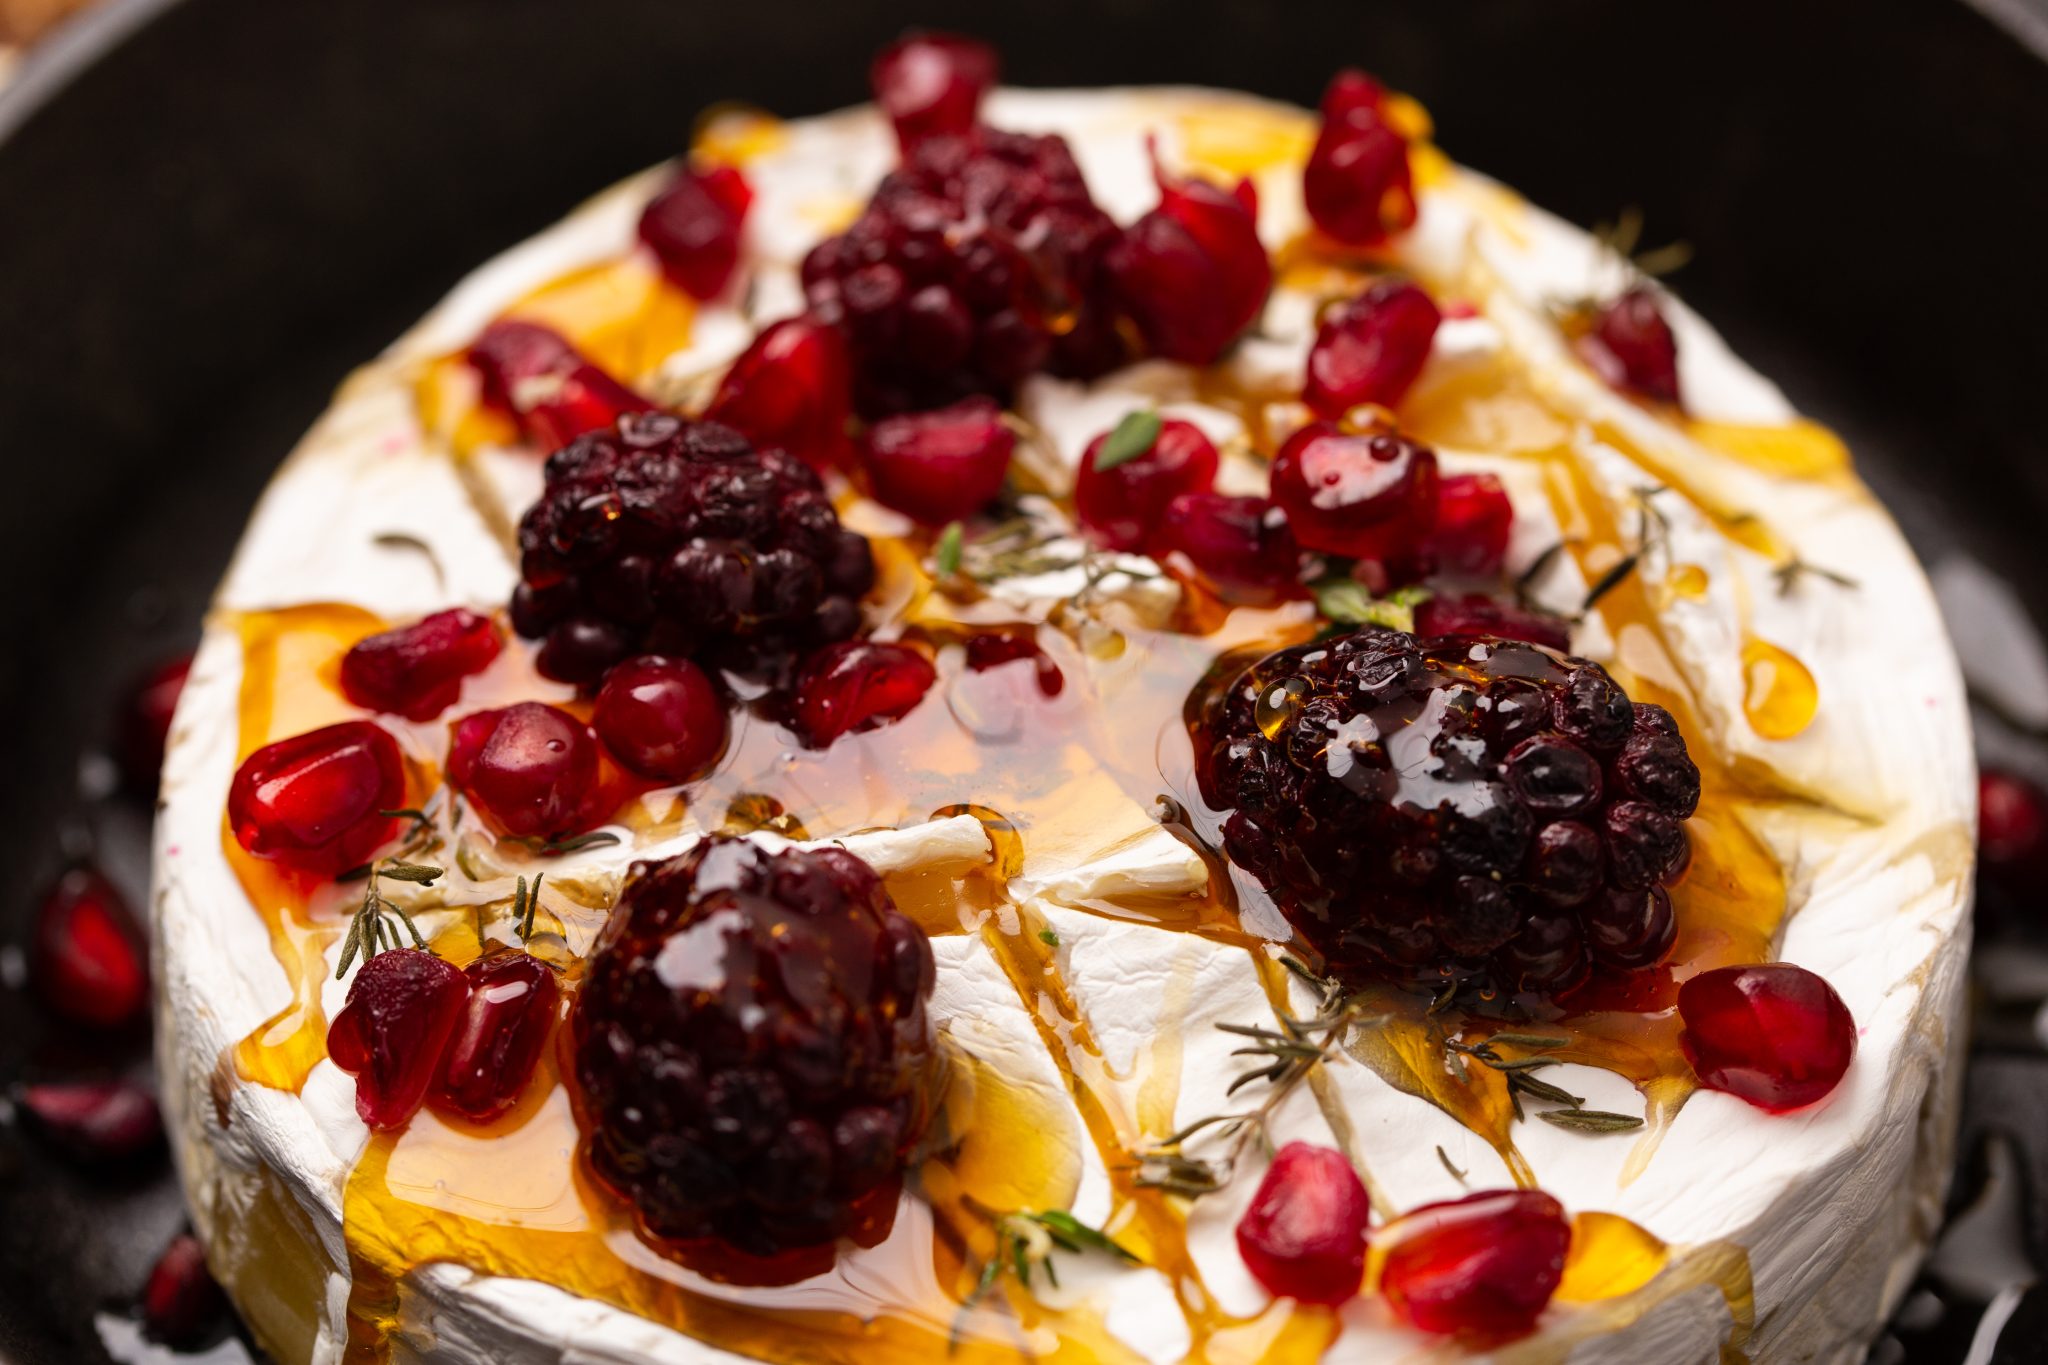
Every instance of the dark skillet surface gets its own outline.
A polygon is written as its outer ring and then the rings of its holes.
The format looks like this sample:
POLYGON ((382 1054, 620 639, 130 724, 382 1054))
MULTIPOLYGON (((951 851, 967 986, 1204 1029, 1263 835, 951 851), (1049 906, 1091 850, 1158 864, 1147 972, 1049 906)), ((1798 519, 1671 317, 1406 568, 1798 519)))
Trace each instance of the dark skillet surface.
MULTIPOLYGON (((999 42, 1017 84, 1207 82, 1311 102, 1335 64, 1363 63, 1428 104, 1448 150, 1585 224, 1640 204, 1652 243, 1683 236, 1699 254, 1674 284, 1806 410, 1838 427, 1925 557, 1963 548, 2017 584, 2040 620, 2048 603, 2039 525, 2048 497, 2040 424, 2048 342, 2036 315, 2048 298, 2048 68, 1973 11, 1954 2, 1635 5, 1587 0, 1290 4, 1051 0, 1004 7, 673 3, 662 0, 369 0, 302 6, 259 0, 186 0, 154 18, 34 109, 0 101, 22 120, 0 147, 0 550, 0 715, 7 730, 0 816, 9 856, 0 940, 17 943, 35 891, 81 837, 142 904, 147 810, 81 794, 80 757, 104 743, 112 704, 138 669, 185 647, 257 492, 348 369, 384 345, 470 267, 537 230, 613 179, 677 151, 703 104, 732 97, 800 116, 861 98, 866 54, 910 20, 972 29, 999 42)), ((129 1299, 183 1214, 165 1166, 94 1176, 61 1168, 0 1125, 0 1354, 31 1365, 99 1359, 92 1310, 129 1299)), ((2048 1063, 1979 1048, 1964 1150, 1992 1126, 2031 1137, 2031 1245, 2048 1242, 2048 1063)), ((0 1083, 71 1072, 96 1062, 0 987, 0 1083)), ((1911 1339, 1914 1359, 1959 1360, 1966 1314, 1911 1339)), ((137 1040, 115 1058, 141 1066, 147 1049, 137 1040)))

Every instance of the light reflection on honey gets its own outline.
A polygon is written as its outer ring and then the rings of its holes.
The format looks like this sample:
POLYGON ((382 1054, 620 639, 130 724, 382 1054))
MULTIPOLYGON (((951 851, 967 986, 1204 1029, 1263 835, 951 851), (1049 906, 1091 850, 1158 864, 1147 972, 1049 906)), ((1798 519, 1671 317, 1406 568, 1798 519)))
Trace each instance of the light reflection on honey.
MULTIPOLYGON (((344 1211, 353 1275, 351 1359, 382 1359, 405 1318, 396 1282, 418 1266, 443 1260, 495 1275, 543 1280, 732 1350, 774 1361, 925 1361, 952 1354, 959 1361, 1131 1359, 1090 1305, 1055 1311, 1005 1279, 994 1302, 959 1313, 996 1239, 991 1216, 1016 1207, 1064 1207, 1075 1197, 1084 1144, 1110 1176, 1114 1204, 1104 1229, 1165 1277, 1188 1324, 1192 1360, 1316 1360, 1341 1329, 1335 1315, 1282 1302, 1242 1321, 1219 1310, 1188 1248, 1185 1202, 1135 1184, 1133 1153, 1169 1126, 1180 1081, 1177 1039, 1155 1044, 1136 1093, 1108 1068, 1031 907, 1009 902, 1008 879, 1076 867, 1151 833, 1163 815, 1212 864, 1211 890, 1190 896, 1111 896, 1067 907, 1253 950, 1267 941, 1247 928, 1213 847, 1215 817, 1197 797, 1181 706, 1221 655, 1295 644, 1314 630, 1305 607, 1230 610, 1191 587, 1177 620, 1162 628, 1112 606, 1099 613, 1053 610, 1054 625, 1031 625, 991 600, 939 591, 923 571, 924 543, 881 541, 878 615, 937 655, 942 680, 927 703, 891 727, 810 752, 769 720, 739 712, 725 762, 650 827, 769 828, 798 837, 909 824, 963 810, 981 817, 995 839, 996 864, 964 878, 952 869, 892 876, 897 903, 932 935, 967 935, 999 965, 1066 1086, 1058 1106, 950 1043, 945 1119, 888 1239, 844 1255, 832 1273, 784 1289, 738 1290, 703 1279, 653 1253, 580 1172, 574 1116, 553 1057, 515 1112, 483 1131, 424 1113, 401 1133, 375 1136, 348 1179, 344 1211), (1034 686, 1029 663, 970 675, 959 642, 991 626, 1032 631, 1068 684, 1050 699, 1034 686)), ((1658 617, 1671 596, 1701 596, 1705 571, 1680 564, 1659 584, 1628 576, 1596 608, 1619 653, 1610 668, 1633 696, 1671 709, 1703 770, 1692 866, 1674 893, 1680 938, 1665 968, 1577 991, 1544 1027, 1569 1039, 1556 1055, 1624 1075, 1645 1095, 1650 1125, 1627 1157, 1624 1181, 1641 1172, 1693 1083, 1676 1045, 1675 986, 1705 967, 1767 959, 1785 907, 1784 876, 1749 827, 1751 810, 1784 794, 1717 761, 1658 617)), ((1581 421, 1510 359, 1420 394, 1400 420, 1419 439, 1536 462, 1571 552, 1589 578, 1634 546, 1634 511, 1603 496, 1570 442, 1581 421)), ((295 1090, 325 1053, 320 991, 345 908, 336 888, 300 883, 244 855, 226 836, 227 853, 294 986, 293 1003, 234 1049, 235 1072, 248 1082, 295 1090)), ((357 713, 334 690, 334 663, 348 644, 382 624, 354 608, 311 606, 245 617, 240 751, 357 713)), ((1499 1151, 1520 1184, 1541 1181, 1514 1146, 1514 1109, 1501 1072, 1445 1067, 1445 1037, 1476 1041, 1498 1026, 1377 987, 1384 1024, 1350 1041, 1348 1055, 1456 1118, 1499 1151)), ((577 271, 510 310, 554 325, 618 372, 643 377, 687 336, 691 310, 638 259, 577 271)), ((1737 1249, 1669 1249, 1625 1219, 1580 1214, 1561 1301, 1609 1306, 1683 1273, 1720 1283, 1739 1327, 1748 1311, 1747 1267, 1737 1249)), ((417 384, 426 429, 457 452, 510 437, 502 421, 477 413, 465 366, 453 359, 424 366, 417 384)), ((1694 424, 1698 440, 1783 473, 1824 472, 1833 458, 1820 436, 1802 429, 1781 439, 1694 424)), ((1189 126, 1190 155, 1212 166, 1256 171, 1260 157, 1300 156, 1300 129, 1284 121, 1248 133, 1189 126)), ((1628 453, 1738 543, 1776 555, 1783 549, 1763 523, 1699 496, 1670 464, 1603 424, 1598 436, 1628 453)), ((1811 676, 1790 655, 1772 656, 1773 679, 1747 713, 1758 734, 1796 733, 1812 719, 1811 676)), ((465 693, 464 708, 565 693, 532 675, 529 650, 515 646, 465 693)), ((1205 377, 1200 396, 1239 413, 1263 451, 1293 413, 1293 395, 1234 392, 1205 377)), ((1286 248, 1283 277, 1351 289, 1371 263, 1319 256, 1313 242, 1286 248)), ((411 727, 385 717, 405 745, 425 800, 445 744, 445 722, 411 727)), ((445 925, 434 946, 460 962, 485 946, 487 914, 445 925)), ((580 967, 571 948, 549 947, 572 997, 580 967)), ((1262 950, 1254 958, 1279 1002, 1285 977, 1262 950)), ((749 123, 747 156, 773 143, 749 123)))

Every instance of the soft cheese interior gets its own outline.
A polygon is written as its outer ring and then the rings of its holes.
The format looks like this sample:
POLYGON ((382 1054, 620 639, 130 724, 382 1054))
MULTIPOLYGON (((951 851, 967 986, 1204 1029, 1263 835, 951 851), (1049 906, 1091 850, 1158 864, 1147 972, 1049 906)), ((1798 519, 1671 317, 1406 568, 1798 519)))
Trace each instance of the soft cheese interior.
MULTIPOLYGON (((1571 359, 1545 311, 1548 300, 1591 293, 1614 264, 1590 239, 1466 171, 1424 191, 1419 224, 1402 249, 1430 273, 1486 283, 1477 314, 1442 329, 1422 392, 1512 349, 1582 421, 1569 440, 1615 506, 1661 480, 1597 434, 1616 427, 1725 509, 1763 508, 1800 558, 1855 579, 1856 589, 1779 592, 1771 561, 1729 538, 1691 499, 1665 498, 1671 532, 1647 551, 1643 572, 1659 580, 1679 562, 1707 570, 1708 592, 1670 603, 1666 625, 1716 748, 1822 798, 1832 815, 1789 802, 1755 827, 1794 881, 1781 955, 1827 976, 1861 1025, 1858 1059, 1834 1101, 1809 1114, 1771 1121, 1726 1094, 1695 1094, 1665 1131, 1595 1139, 1532 1123, 1517 1138, 1540 1183, 1572 1209, 1622 1213, 1679 1250, 1665 1274, 1618 1300, 1555 1306, 1540 1331, 1501 1358, 1710 1362, 1735 1331, 1756 1359, 1853 1359, 1901 1290, 1939 1208, 1953 1108, 1973 797, 1961 688, 1924 580, 1894 527, 1855 479, 1785 480, 1723 456, 1605 388, 1571 359), (1807 664, 1824 700, 1814 723, 1792 740, 1762 740, 1745 721, 1744 630, 1776 640, 1807 664), (1746 1253, 1753 1305, 1726 1274, 1728 1247, 1746 1253)), ((241 640, 224 616, 211 624, 174 730, 157 851, 156 940, 163 976, 160 1051, 183 1174, 217 1258, 279 1256, 278 1239, 299 1241, 321 1291, 302 1304, 243 1304, 265 1334, 320 1361, 341 1357, 349 1265, 341 1218, 343 1181, 365 1138, 347 1077, 323 1062, 300 1095, 224 1078, 222 1053, 283 1005, 290 987, 220 848, 220 814, 234 764, 241 640)), ((514 518, 539 490, 539 464, 521 452, 485 452, 482 501, 422 431, 410 382, 416 365, 461 347, 510 301, 566 271, 622 253, 654 174, 622 184, 465 281, 424 323, 349 382, 266 495, 217 600, 220 613, 340 599, 397 619, 454 604, 498 608, 516 577, 491 518, 514 518)), ((1101 1049, 1109 1100, 1132 1138, 1153 1138, 1227 1106, 1234 1040, 1213 1025, 1273 1022, 1253 950, 1111 917, 1088 907, 1114 895, 1200 891, 1205 863, 1129 799, 1124 819, 1019 871, 1006 912, 1039 916, 1058 939, 1057 963, 1101 1049)), ((706 307, 660 377, 678 395, 719 372, 759 325, 795 310, 801 254, 860 204, 895 156, 889 132, 870 111, 801 122, 747 168, 756 189, 746 306, 706 307)), ((408 1278, 397 1357, 455 1361, 704 1361, 733 1358, 654 1324, 549 1287, 435 1263, 408 1278)), ((1510 1179, 1497 1152, 1438 1110, 1343 1058, 1278 1113, 1274 1136, 1343 1144, 1387 1213, 1464 1192, 1446 1161, 1482 1187, 1510 1179)), ((1225 120, 1298 131, 1301 115, 1234 95, 1176 91, 999 92, 991 121, 1068 137, 1101 204, 1124 221, 1153 203, 1143 137, 1156 132, 1168 162, 1188 158, 1193 131, 1225 120)), ((1033 380, 1018 408, 1046 437, 1041 478, 1070 477, 1086 442, 1140 402, 1199 424, 1226 448, 1241 429, 1174 365, 1146 363, 1090 386, 1033 380)), ((1012 1079, 1072 1108, 1032 1017, 978 936, 938 939, 940 1028, 1012 1079)), ((1159 1271, 1076 1263, 1049 1301, 1092 1299, 1115 1335, 1148 1360, 1181 1359, 1189 1334, 1159 1271)), ((1690 312, 1674 307, 1688 405, 1701 420, 1789 423, 1793 410, 1690 312)), ((1244 1269, 1230 1234, 1254 1181, 1242 1180, 1194 1206, 1190 1247, 1210 1293, 1231 1314, 1256 1316, 1267 1297, 1244 1269)), ((991 856, 981 824, 963 816, 842 838, 884 869, 981 865, 991 856)), ((1560 533, 1531 466, 1479 450, 1441 449, 1446 467, 1494 469, 1518 507, 1511 566, 1527 567, 1560 533)), ((1313 299, 1283 287, 1233 364, 1255 373, 1298 373, 1314 328, 1313 299)), ((1434 1359, 1440 1349, 1358 1299, 1328 1360, 1434 1359)), ((1297 152, 1255 173, 1269 245, 1302 228, 1297 152)), ((1172 584, 1135 557, 1102 587, 1142 616, 1171 610, 1172 584)), ((1556 1079, 1600 1109, 1643 1112, 1632 1087, 1606 1072, 1567 1067, 1556 1079)), ((1093 1224, 1112 1211, 1103 1158, 1084 1141, 1074 1214, 1093 1224)), ((570 870, 604 876, 683 846, 669 843, 577 854, 570 870)), ((1058 575, 1000 585, 1015 610, 1041 613, 1075 587, 1058 575)), ((1628 662, 1632 643, 1591 624, 1573 640, 1580 653, 1628 662)), ((1567 559, 1540 584, 1549 601, 1574 604, 1587 585, 1567 559)), ((1226 464, 1226 491, 1259 491, 1260 470, 1244 459, 1226 464)))

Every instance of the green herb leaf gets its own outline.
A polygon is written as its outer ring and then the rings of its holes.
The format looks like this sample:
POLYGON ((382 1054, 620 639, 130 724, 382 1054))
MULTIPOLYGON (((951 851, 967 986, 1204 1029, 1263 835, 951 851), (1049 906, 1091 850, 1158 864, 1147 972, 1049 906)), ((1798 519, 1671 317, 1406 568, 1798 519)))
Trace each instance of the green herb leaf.
POLYGON ((1594 1111, 1572 1108, 1538 1111, 1538 1116, 1558 1127, 1594 1134, 1604 1134, 1634 1130, 1644 1126, 1644 1120, 1638 1117, 1602 1111, 1594 1111))
POLYGON ((1374 598, 1362 583, 1346 577, 1327 579, 1313 587, 1318 610, 1333 622, 1349 625, 1377 625, 1410 633, 1414 631, 1414 608, 1430 595, 1428 589, 1417 587, 1399 589, 1385 598, 1374 598))
POLYGON ((378 875, 392 880, 428 886, 444 874, 443 868, 433 866, 394 861, 378 869, 378 875))
POLYGON ((1128 1262, 1136 1263, 1139 1258, 1100 1230, 1086 1225, 1064 1210, 1043 1210, 1030 1216, 1056 1238, 1062 1238, 1079 1246, 1108 1252, 1128 1262))
POLYGON ((1037 936, 1040 941, 1050 947, 1056 947, 1060 946, 1060 940, 1056 932, 1048 927, 1037 932, 1037 936))
POLYGON ((939 577, 948 578, 955 576, 960 570, 964 545, 964 528, 961 522, 955 521, 946 525, 936 542, 933 559, 935 568, 939 577))
POLYGON ((1140 409, 1127 414, 1110 433, 1096 454, 1094 468, 1097 473, 1106 472, 1143 455, 1151 450, 1157 442, 1163 425, 1161 415, 1156 410, 1140 409))
POLYGON ((607 831, 599 830, 540 844, 538 850, 541 854, 548 856, 558 856, 591 848, 615 845, 622 842, 617 834, 607 831))

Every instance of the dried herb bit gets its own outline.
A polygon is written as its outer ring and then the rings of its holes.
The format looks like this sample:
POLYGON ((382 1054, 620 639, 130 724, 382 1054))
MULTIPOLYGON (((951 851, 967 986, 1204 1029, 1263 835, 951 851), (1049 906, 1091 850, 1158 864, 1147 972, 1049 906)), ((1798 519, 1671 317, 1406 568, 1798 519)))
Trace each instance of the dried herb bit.
POLYGON ((1097 453, 1094 468, 1097 473, 1106 472, 1143 455, 1152 449, 1158 440, 1163 424, 1161 416, 1156 410, 1140 409, 1126 414, 1108 436, 1097 453))
POLYGON ((1606 596, 1633 574, 1653 547, 1667 543, 1671 530, 1669 519, 1655 503, 1655 496, 1668 490, 1663 485, 1638 488, 1635 493, 1639 519, 1636 548, 1611 567, 1588 591, 1581 605, 1578 617, 1580 621, 1606 596))
POLYGON ((1592 1111, 1574 1107, 1538 1111, 1538 1116, 1556 1126, 1570 1130, 1593 1134, 1606 1134, 1634 1130, 1644 1126, 1644 1120, 1639 1117, 1602 1111, 1592 1111))
POLYGON ((958 520, 946 525, 935 544, 933 562, 937 576, 941 578, 951 578, 959 573, 964 547, 964 527, 958 520))
POLYGON ((535 931, 535 916, 539 906, 540 892, 546 874, 538 874, 529 888, 524 875, 517 877, 512 908, 512 915, 515 931, 523 942, 530 941, 535 931))
POLYGON ((1456 1166, 1441 1145, 1437 1145, 1435 1150, 1440 1162, 1446 1171, 1462 1184, 1467 1182, 1467 1173, 1456 1166))
POLYGON ((1859 582, 1852 577, 1809 563, 1795 554, 1772 571, 1779 597, 1787 596, 1807 577, 1817 577, 1844 589, 1854 591, 1860 588, 1859 582))
POLYGON ((1061 945, 1058 934, 1052 928, 1043 928, 1038 931, 1036 936, 1045 945, 1056 948, 1061 945))
POLYGON ((1352 1028, 1384 1021, 1384 1015, 1367 1015, 1358 996, 1345 992, 1337 983, 1317 978, 1295 959, 1280 958, 1287 969, 1316 986, 1323 993, 1318 1013, 1305 1021, 1277 1011, 1279 1028, 1223 1023, 1216 1027, 1247 1042, 1231 1054, 1257 1059, 1227 1088, 1229 1094, 1262 1082, 1269 1087, 1257 1108, 1204 1117, 1136 1153, 1136 1184, 1193 1199, 1227 1186, 1245 1151, 1255 1138, 1270 1146, 1266 1131, 1272 1115, 1301 1082, 1336 1053, 1352 1028), (1222 1144, 1216 1155, 1196 1156, 1185 1149, 1201 1136, 1222 1144))
POLYGON ((621 843, 620 837, 615 833, 603 829, 556 840, 539 840, 531 838, 520 840, 542 856, 560 856, 593 848, 611 846, 621 843))
POLYGON ((379 878, 385 876, 423 886, 430 885, 443 874, 444 869, 400 862, 380 867, 373 863, 364 874, 367 883, 363 900, 352 916, 344 938, 342 954, 335 973, 335 980, 341 980, 359 955, 365 961, 386 950, 405 946, 397 928, 386 917, 395 917, 409 934, 415 948, 431 952, 407 911, 400 905, 383 896, 378 889, 379 878))
POLYGON ((1536 605, 1533 599, 1536 585, 1543 581, 1564 551, 1574 542, 1563 538, 1546 546, 1516 579, 1513 586, 1517 603, 1526 608, 1536 605))
POLYGON ((1584 1102, 1583 1097, 1574 1096, 1560 1087, 1541 1080, 1525 1071, 1516 1071, 1508 1073, 1508 1083, 1511 1089, 1533 1098, 1574 1109, 1582 1108, 1584 1102))
POLYGON ((1420 587, 1404 587, 1383 598, 1375 598, 1364 585, 1349 577, 1333 577, 1322 580, 1312 588, 1318 611, 1334 623, 1354 626, 1371 624, 1411 633, 1414 629, 1414 608, 1431 595, 1428 589, 1420 587))
POLYGON ((1109 1254, 1128 1264, 1141 1264, 1139 1258, 1102 1231, 1084 1224, 1065 1210, 1014 1210, 995 1219, 996 1246, 955 1319, 949 1342, 949 1352, 958 1346, 966 1318, 1005 1273, 1013 1273, 1021 1287, 1030 1290, 1033 1271, 1042 1267, 1048 1284, 1058 1287, 1057 1274, 1051 1258, 1055 1250, 1078 1254, 1090 1251, 1109 1254))

